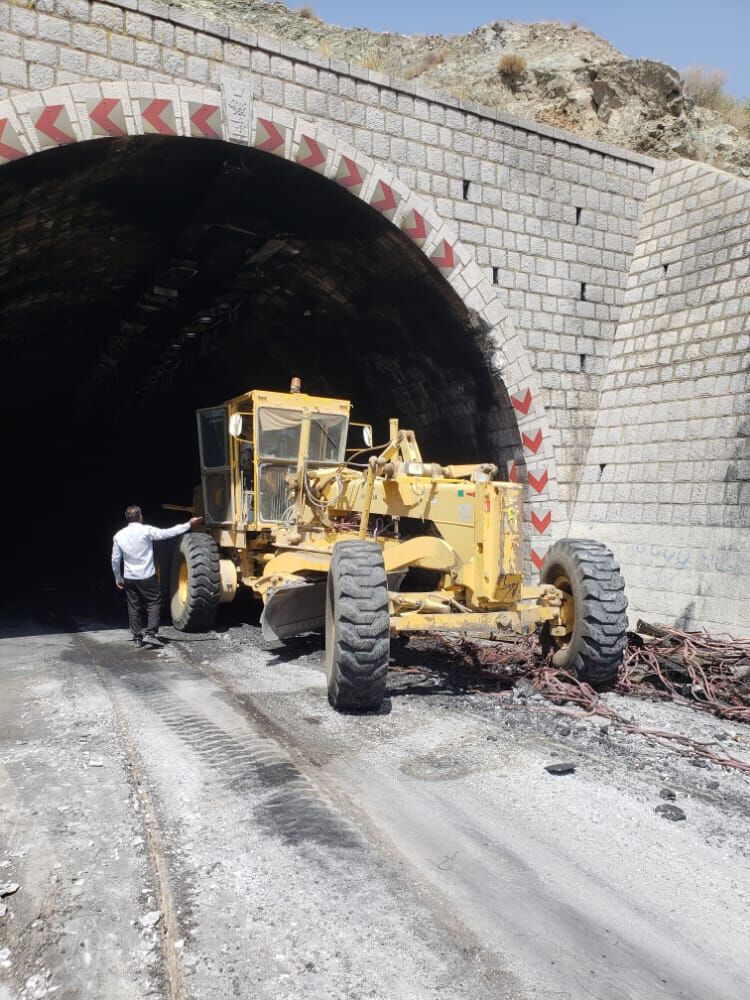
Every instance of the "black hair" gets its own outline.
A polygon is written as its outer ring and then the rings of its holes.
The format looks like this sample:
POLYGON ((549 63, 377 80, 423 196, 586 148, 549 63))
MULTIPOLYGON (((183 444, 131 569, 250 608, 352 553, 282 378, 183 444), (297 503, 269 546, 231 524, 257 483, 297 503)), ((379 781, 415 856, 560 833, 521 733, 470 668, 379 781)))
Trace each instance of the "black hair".
POLYGON ((133 505, 126 508, 125 513, 126 522, 131 523, 139 521, 142 514, 141 507, 133 505))

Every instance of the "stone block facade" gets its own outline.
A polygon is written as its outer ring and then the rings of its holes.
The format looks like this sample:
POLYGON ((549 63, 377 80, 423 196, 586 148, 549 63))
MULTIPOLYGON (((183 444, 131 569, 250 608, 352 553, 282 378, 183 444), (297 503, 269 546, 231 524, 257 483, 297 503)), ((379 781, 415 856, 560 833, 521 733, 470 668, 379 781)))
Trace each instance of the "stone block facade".
MULTIPOLYGON (((733 259, 719 261, 724 246, 692 251, 703 223, 695 220, 693 202, 715 196, 713 211, 729 222, 749 188, 707 167, 678 163, 665 172, 648 158, 433 93, 415 84, 390 78, 150 0, 35 0, 12 0, 0 8, 0 158, 14 135, 24 154, 46 146, 33 111, 57 103, 65 110, 73 139, 92 138, 91 112, 101 100, 118 101, 126 134, 139 134, 149 100, 173 103, 176 134, 195 135, 190 107, 221 104, 220 85, 227 78, 248 81, 253 94, 252 144, 263 146, 258 121, 276 123, 286 136, 279 152, 302 163, 301 144, 316 138, 328 149, 324 173, 337 181, 347 157, 365 167, 369 178, 358 195, 384 210, 382 182, 400 199, 392 220, 407 232, 414 209, 432 226, 424 251, 439 256, 438 237, 448 240, 462 266, 449 276, 454 288, 497 334, 497 358, 518 422, 534 520, 531 559, 538 567, 549 540, 575 529, 606 537, 627 549, 621 554, 636 608, 644 605, 660 561, 616 525, 636 525, 642 515, 674 532, 687 532, 685 490, 692 517, 717 506, 740 522, 747 507, 747 457, 730 459, 725 442, 739 440, 729 423, 747 400, 742 371, 715 368, 739 357, 735 341, 750 312, 747 291, 726 297, 726 282, 743 283, 730 269, 749 253, 739 224, 733 259), (685 418, 675 391, 693 362, 704 364, 698 408, 685 418), (664 444, 658 464, 674 466, 671 481, 649 479, 636 448, 664 444), (643 439, 616 438, 618 416, 627 411, 643 439), (719 344, 717 357, 692 356, 706 336, 719 344), (696 459, 691 449, 699 420, 706 453, 696 459), (702 479, 680 479, 693 460, 702 479), (731 490, 726 479, 733 461, 738 471, 731 490), (618 464, 612 457, 622 446, 628 458, 618 464), (665 459, 664 449, 694 458, 665 459), (675 176, 680 190, 691 193, 670 197, 675 176), (732 298, 738 312, 720 311, 732 298), (696 487, 702 482, 707 492, 702 503, 696 487)), ((674 592, 685 597, 704 583, 693 563, 674 592)), ((705 529, 735 532, 738 525, 707 523, 705 529)), ((682 614, 686 604, 676 597, 669 613, 682 614)))
POLYGON ((607 375, 603 381, 597 422, 574 506, 571 531, 592 534, 614 545, 627 568, 631 613, 650 619, 677 621, 687 627, 708 626, 726 631, 750 624, 744 592, 750 581, 750 185, 703 165, 680 161, 660 167, 650 189, 607 375))

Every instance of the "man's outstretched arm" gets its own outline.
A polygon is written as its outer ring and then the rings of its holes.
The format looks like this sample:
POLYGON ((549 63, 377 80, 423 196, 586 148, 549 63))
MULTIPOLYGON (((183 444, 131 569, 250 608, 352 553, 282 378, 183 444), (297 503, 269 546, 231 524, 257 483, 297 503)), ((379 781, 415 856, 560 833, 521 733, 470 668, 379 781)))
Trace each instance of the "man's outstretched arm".
POLYGON ((151 526, 148 526, 148 533, 150 538, 154 541, 160 541, 175 537, 188 531, 203 520, 202 517, 192 517, 187 522, 175 526, 171 528, 164 529, 151 526))

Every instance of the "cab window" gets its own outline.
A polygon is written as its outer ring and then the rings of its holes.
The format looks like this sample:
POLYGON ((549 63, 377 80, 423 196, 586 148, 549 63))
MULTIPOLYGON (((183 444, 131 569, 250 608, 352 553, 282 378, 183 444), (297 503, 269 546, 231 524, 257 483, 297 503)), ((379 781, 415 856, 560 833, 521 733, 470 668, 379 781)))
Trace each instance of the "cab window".
POLYGON ((309 459, 314 462, 337 463, 344 461, 348 420, 346 416, 318 413, 311 416, 309 459))
POLYGON ((290 461, 297 460, 299 449, 302 415, 301 411, 297 411, 265 407, 258 410, 258 454, 264 458, 272 458, 290 461))

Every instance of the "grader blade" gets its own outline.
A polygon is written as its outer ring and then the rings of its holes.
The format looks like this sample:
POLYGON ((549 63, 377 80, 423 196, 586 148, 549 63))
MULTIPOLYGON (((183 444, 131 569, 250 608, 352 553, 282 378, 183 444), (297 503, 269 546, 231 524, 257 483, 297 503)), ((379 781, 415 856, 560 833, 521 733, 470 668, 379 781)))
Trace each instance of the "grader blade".
POLYGON ((306 632, 324 628, 325 613, 326 585, 324 581, 316 582, 301 581, 297 583, 288 583, 279 587, 267 598, 261 618, 262 637, 265 642, 279 641, 306 632))

